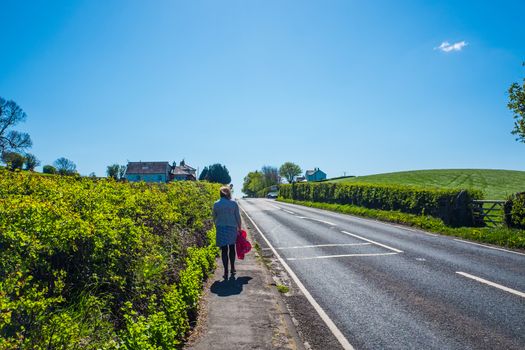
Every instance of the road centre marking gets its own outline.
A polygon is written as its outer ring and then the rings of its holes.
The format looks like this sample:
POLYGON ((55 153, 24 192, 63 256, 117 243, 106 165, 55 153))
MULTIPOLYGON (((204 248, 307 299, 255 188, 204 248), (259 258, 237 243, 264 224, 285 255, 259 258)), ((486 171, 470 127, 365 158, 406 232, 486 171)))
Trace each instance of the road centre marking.
POLYGON ((271 206, 277 209, 281 210, 282 208, 278 206, 272 204, 268 204, 271 206))
POLYGON ((327 224, 333 226, 337 226, 336 224, 326 221, 318 219, 313 218, 309 218, 309 219, 319 222, 327 224))
POLYGON ((333 226, 337 226, 336 224, 326 221, 318 219, 308 217, 300 216, 296 216, 301 219, 306 219, 315 221, 327 224, 333 226))
POLYGON ((477 243, 472 242, 459 239, 453 239, 456 241, 470 244, 480 246, 491 249, 512 253, 520 255, 525 256, 525 253, 522 253, 505 249, 501 248, 494 247, 477 243))
POLYGON ((478 282, 486 284, 496 288, 498 288, 507 292, 514 294, 523 298, 525 298, 525 293, 518 291, 490 281, 484 279, 464 272, 457 271, 456 273, 468 278, 478 281, 478 282))
POLYGON ((275 249, 283 250, 290 249, 296 249, 309 248, 326 247, 330 247, 349 246, 358 246, 369 245, 373 243, 348 243, 346 244, 329 244, 309 245, 300 246, 282 247, 276 247, 275 249))
POLYGON ((397 255, 398 253, 393 252, 391 253, 373 253, 351 254, 331 255, 323 256, 307 257, 291 258, 287 258, 287 260, 292 261, 302 260, 323 259, 333 258, 350 257, 359 257, 376 256, 380 256, 397 255))
POLYGON ((295 213, 291 211, 284 209, 282 209, 283 211, 293 215, 295 215, 295 213))
POLYGON ((341 232, 359 239, 369 242, 387 249, 393 251, 397 253, 402 253, 403 251, 391 247, 374 241, 360 236, 343 230, 341 232))
POLYGON ((341 345, 345 350, 354 350, 353 346, 349 342, 335 324, 321 307, 302 283, 297 276, 289 266, 278 253, 265 236, 254 221, 242 207, 241 209, 245 214, 254 226, 266 243, 271 249, 273 253, 285 269, 301 291, 317 312, 321 318, 341 345))

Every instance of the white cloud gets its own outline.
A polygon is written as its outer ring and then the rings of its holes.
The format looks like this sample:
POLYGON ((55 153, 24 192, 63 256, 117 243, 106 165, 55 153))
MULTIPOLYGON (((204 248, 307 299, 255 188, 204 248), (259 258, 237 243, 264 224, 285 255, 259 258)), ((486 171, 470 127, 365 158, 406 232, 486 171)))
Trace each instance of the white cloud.
POLYGON ((450 42, 445 41, 443 42, 442 42, 440 46, 435 48, 444 52, 461 51, 464 47, 468 45, 468 43, 464 41, 457 42, 453 44, 448 43, 450 42))

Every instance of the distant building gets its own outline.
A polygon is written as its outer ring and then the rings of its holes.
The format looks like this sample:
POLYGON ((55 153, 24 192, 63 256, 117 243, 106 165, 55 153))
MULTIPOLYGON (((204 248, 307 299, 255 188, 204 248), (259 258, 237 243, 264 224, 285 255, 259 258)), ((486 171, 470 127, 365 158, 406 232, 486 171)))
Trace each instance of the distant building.
POLYGON ((184 160, 183 159, 177 167, 176 162, 174 162, 172 167, 171 168, 170 176, 170 180, 175 181, 195 181, 196 179, 196 169, 186 164, 184 160))
POLYGON ((169 162, 128 162, 125 177, 128 181, 133 182, 138 182, 142 181, 147 182, 168 182, 170 178, 171 167, 169 162))
POLYGON ((307 181, 318 181, 325 180, 327 177, 326 173, 325 173, 318 168, 314 168, 314 170, 307 170, 305 174, 305 177, 307 181))
POLYGON ((174 161, 172 166, 167 162, 129 162, 127 166, 125 177, 129 182, 138 182, 142 181, 147 182, 155 182, 166 183, 172 181, 196 181, 196 169, 186 164, 184 160, 181 161, 178 167, 174 161))

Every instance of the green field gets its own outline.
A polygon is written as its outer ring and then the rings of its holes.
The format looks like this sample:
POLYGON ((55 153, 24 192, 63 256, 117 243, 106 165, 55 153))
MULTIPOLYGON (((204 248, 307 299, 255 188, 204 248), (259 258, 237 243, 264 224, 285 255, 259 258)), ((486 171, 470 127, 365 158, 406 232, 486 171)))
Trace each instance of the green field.
POLYGON ((504 199, 511 194, 525 191, 525 171, 481 169, 441 169, 437 170, 422 170, 398 172, 329 180, 331 182, 359 182, 383 184, 400 184, 427 187, 477 189, 484 191, 484 199, 504 199))

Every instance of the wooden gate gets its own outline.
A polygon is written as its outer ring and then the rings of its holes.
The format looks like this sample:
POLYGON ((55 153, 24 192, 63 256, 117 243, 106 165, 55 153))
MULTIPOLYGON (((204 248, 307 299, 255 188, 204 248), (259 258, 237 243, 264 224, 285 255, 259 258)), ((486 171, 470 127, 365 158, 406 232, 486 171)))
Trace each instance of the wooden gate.
POLYGON ((473 200, 472 203, 474 218, 474 222, 478 224, 490 224, 495 226, 503 224, 504 211, 503 210, 505 202, 504 200, 473 200))

